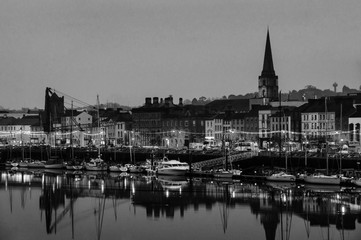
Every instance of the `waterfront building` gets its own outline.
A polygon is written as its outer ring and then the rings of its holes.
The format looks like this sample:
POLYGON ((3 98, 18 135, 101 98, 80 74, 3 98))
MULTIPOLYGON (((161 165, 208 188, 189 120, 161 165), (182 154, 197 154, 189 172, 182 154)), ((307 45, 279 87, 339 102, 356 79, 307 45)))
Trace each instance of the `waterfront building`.
POLYGON ((361 122, 361 103, 357 103, 359 104, 355 104, 356 112, 349 117, 349 132, 348 130, 349 136, 349 140, 350 140, 349 144, 351 144, 348 146, 356 152, 361 152, 361 128, 360 130, 361 122))
POLYGON ((245 140, 245 132, 244 134, 245 128, 245 119, 246 113, 233 113, 232 116, 231 125, 231 129, 233 130, 237 140, 245 140))
POLYGON ((206 104, 206 108, 207 108, 209 112, 218 113, 225 113, 226 111, 230 110, 236 113, 242 113, 247 112, 251 110, 251 106, 250 99, 218 99, 206 104))
POLYGON ((323 143, 326 139, 335 143, 348 142, 350 137, 348 133, 349 127, 349 118, 357 111, 353 104, 361 98, 361 94, 353 94, 345 96, 333 96, 325 98, 325 97, 318 99, 309 99, 308 103, 302 111, 301 116, 302 126, 301 130, 305 139, 312 139, 323 143))
POLYGON ((273 131, 271 127, 271 123, 270 119, 273 113, 274 114, 277 110, 277 109, 270 106, 264 106, 263 108, 259 109, 258 114, 258 122, 259 136, 258 134, 259 141, 259 145, 262 147, 264 147, 266 143, 270 141, 273 134, 272 135, 271 130, 273 131))
POLYGON ((105 144, 114 146, 123 145, 137 145, 136 136, 132 128, 132 114, 128 111, 112 111, 106 119, 102 120, 101 124, 103 127, 104 134, 106 139, 105 144))
POLYGON ((246 114, 244 119, 245 139, 250 141, 257 142, 259 141, 259 119, 258 121, 259 115, 259 108, 261 108, 261 106, 256 106, 258 105, 252 107, 254 108, 246 114))
POLYGON ((19 145, 17 146, 24 145, 37 144, 41 142, 46 142, 46 136, 43 131, 43 129, 40 123, 40 119, 38 114, 38 116, 25 116, 22 118, 6 117, 0 118, 0 129, 1 133, 0 140, 2 144, 19 145))
POLYGON ((306 109, 301 113, 302 125, 302 133, 304 134, 304 138, 308 140, 319 141, 323 142, 332 140, 333 136, 332 133, 335 132, 335 113, 328 102, 324 99, 320 101, 311 101, 306 109))
POLYGON ((61 118, 61 125, 59 131, 59 137, 56 137, 61 140, 61 144, 69 145, 73 144, 73 146, 79 146, 84 147, 87 142, 84 137, 84 133, 90 131, 92 127, 93 120, 93 116, 88 113, 89 112, 84 111, 70 110, 66 110, 64 114, 61 118))

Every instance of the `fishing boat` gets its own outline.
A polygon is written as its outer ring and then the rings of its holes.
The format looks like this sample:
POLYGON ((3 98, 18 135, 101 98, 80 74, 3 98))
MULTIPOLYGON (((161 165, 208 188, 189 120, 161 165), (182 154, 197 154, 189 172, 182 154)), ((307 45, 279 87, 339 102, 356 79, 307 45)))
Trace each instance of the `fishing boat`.
POLYGON ((169 160, 168 158, 164 157, 163 159, 158 165, 156 169, 156 173, 159 175, 185 175, 189 172, 189 168, 190 170, 189 164, 175 160, 169 160))

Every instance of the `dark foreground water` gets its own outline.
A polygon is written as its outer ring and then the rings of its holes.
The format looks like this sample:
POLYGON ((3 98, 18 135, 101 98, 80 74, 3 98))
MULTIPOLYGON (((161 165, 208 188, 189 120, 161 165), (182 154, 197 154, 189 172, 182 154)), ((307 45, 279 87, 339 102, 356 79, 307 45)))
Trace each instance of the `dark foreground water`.
POLYGON ((202 179, 158 178, 152 176, 94 173, 75 174, 70 172, 19 171, 2 170, 1 174, 0 189, 0 239, 89 239, 154 239, 158 240, 197 239, 265 239, 269 240, 278 239, 310 239, 314 240, 327 239, 361 239, 361 189, 326 186, 283 184, 239 180, 235 181, 222 181, 202 179))

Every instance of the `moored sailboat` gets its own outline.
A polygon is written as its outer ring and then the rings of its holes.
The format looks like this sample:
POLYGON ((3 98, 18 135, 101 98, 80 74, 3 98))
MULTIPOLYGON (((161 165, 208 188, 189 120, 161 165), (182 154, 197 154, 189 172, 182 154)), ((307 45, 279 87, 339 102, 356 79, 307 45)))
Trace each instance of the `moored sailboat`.
POLYGON ((307 183, 318 184, 325 184, 336 185, 340 185, 341 181, 341 178, 337 175, 329 175, 328 172, 328 145, 327 140, 328 122, 329 116, 327 112, 327 99, 325 96, 325 106, 326 126, 326 174, 320 173, 315 173, 304 177, 304 181, 307 183))
MULTIPOLYGON (((99 138, 98 149, 98 154, 97 158, 89 160, 91 161, 87 163, 85 165, 86 170, 93 171, 106 171, 108 170, 108 166, 101 157, 100 148, 100 140, 99 138)), ((97 108, 98 126, 98 130, 100 131, 100 125, 99 106, 99 96, 97 96, 97 103, 98 107, 97 108)), ((100 132, 99 133, 100 135, 100 132)))

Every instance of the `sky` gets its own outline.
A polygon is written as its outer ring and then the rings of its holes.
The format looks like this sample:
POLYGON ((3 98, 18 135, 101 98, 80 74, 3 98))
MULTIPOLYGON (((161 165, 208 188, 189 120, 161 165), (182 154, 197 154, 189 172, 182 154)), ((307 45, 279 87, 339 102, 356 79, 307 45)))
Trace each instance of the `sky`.
MULTIPOLYGON (((202 97, 212 98, 258 92, 258 77, 262 71, 267 29, 269 29, 275 71, 279 78, 279 89, 283 92, 303 89, 307 84, 322 89, 333 89, 333 82, 338 83, 338 91, 344 86, 359 89, 361 82, 361 0, 355 0, 151 0, 0 0, 0 106, 11 109, 30 108, 44 108, 45 88, 49 87, 89 104, 95 104, 98 94, 101 103, 113 102, 134 107, 143 105, 146 97, 164 98, 172 95, 176 104, 179 98, 190 99, 202 97)), ((70 98, 65 97, 66 104, 70 104, 70 98)))

